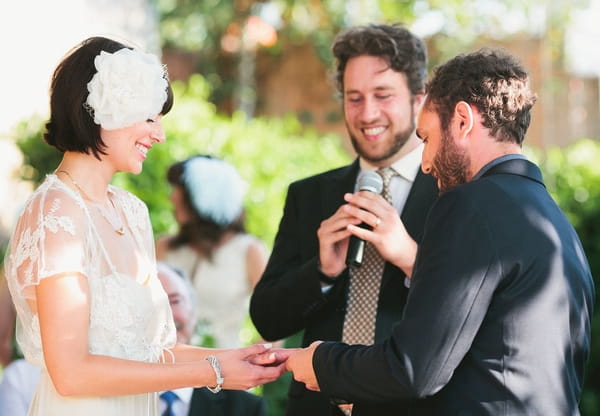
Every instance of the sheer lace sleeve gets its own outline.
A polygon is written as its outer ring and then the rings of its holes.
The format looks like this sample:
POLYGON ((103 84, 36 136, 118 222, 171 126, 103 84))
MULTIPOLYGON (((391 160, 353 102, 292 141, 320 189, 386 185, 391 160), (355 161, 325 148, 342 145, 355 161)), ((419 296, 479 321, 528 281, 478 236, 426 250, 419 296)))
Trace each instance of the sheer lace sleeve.
POLYGON ((79 202, 68 189, 53 186, 52 181, 47 181, 33 194, 26 204, 14 230, 9 250, 9 260, 7 264, 7 277, 14 291, 12 296, 21 296, 27 299, 34 299, 35 287, 43 278, 67 272, 86 274, 84 264, 85 254, 86 229, 85 224, 88 220, 79 202))
POLYGON ((89 219, 82 207, 82 203, 70 189, 65 186, 53 175, 49 175, 44 182, 32 195, 26 203, 13 231, 5 259, 5 268, 6 278, 17 314, 17 339, 25 356, 30 362, 42 366, 43 362, 35 288, 44 278, 63 273, 80 273, 86 276, 89 272, 85 266, 85 260, 90 250, 86 243, 89 239, 89 219))

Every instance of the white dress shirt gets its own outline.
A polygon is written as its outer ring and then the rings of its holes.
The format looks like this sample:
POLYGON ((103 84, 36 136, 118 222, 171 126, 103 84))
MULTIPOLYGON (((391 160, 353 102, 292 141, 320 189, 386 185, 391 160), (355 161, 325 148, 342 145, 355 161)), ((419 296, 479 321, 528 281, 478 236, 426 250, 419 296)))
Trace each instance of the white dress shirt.
MULTIPOLYGON (((182 388, 171 391, 178 396, 179 400, 177 400, 173 403, 172 408, 173 412, 175 416, 187 416, 189 412, 190 405, 193 391, 193 388, 182 388)), ((166 403, 161 399, 159 399, 159 414, 163 414, 166 409, 166 403)))
MULTIPOLYGON (((392 196, 393 205, 399 213, 401 213, 420 168, 423 149, 423 144, 419 143, 417 147, 390 166, 399 174, 391 178, 390 186, 390 193, 392 196)), ((377 168, 361 158, 359 160, 360 168, 360 172, 377 170, 377 168)))

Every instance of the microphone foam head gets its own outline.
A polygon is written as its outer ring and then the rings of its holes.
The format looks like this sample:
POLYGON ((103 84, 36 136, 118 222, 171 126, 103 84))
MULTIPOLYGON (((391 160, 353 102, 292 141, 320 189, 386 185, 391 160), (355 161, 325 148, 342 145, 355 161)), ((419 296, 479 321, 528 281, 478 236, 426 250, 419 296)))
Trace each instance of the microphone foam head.
POLYGON ((366 171, 361 174, 358 179, 357 184, 360 191, 364 190, 379 194, 383 191, 383 180, 377 172, 373 171, 366 171))

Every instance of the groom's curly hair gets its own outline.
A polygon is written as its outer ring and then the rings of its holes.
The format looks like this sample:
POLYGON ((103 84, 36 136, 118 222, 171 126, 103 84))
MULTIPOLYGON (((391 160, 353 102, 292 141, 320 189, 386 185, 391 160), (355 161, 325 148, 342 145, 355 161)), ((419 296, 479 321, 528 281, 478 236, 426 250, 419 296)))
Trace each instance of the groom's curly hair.
POLYGON ((426 89, 427 97, 425 106, 434 108, 439 117, 442 130, 446 130, 450 123, 456 104, 463 101, 476 107, 483 117, 483 124, 498 141, 522 144, 531 120, 531 110, 537 98, 530 88, 528 74, 517 59, 502 50, 485 48, 473 53, 459 55, 436 68, 433 77, 427 82, 426 89))

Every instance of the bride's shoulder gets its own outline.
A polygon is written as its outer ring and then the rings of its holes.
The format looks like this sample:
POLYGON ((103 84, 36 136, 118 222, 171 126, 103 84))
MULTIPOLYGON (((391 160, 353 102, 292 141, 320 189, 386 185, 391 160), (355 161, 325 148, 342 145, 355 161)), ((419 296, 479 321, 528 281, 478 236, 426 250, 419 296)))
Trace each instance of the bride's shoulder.
POLYGON ((13 230, 15 236, 19 236, 23 238, 30 238, 27 236, 35 235, 45 229, 55 232, 62 230, 72 234, 85 228, 88 221, 83 202, 76 193, 55 178, 48 178, 34 191, 23 205, 13 230))
POLYGON ((34 211, 41 211, 44 213, 62 211, 68 211, 74 213, 82 211, 82 203, 81 198, 78 198, 76 193, 62 182, 54 175, 48 175, 44 181, 34 190, 23 206, 23 212, 34 211))

